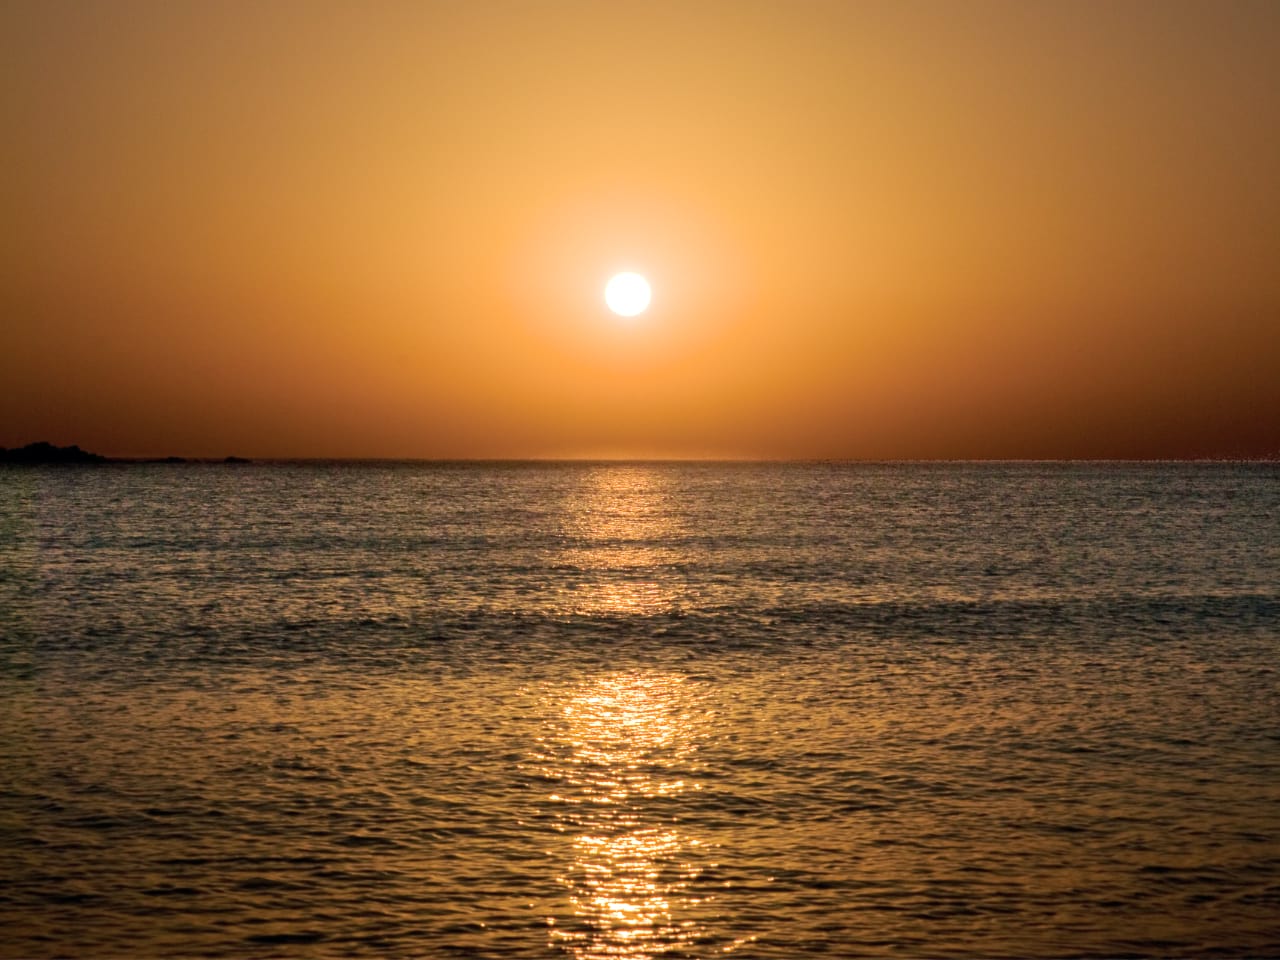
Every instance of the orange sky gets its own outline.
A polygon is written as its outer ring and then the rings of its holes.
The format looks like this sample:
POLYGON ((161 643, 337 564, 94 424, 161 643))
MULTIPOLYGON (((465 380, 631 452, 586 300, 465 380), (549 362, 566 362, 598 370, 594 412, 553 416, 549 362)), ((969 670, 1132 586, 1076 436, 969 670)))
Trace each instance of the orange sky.
POLYGON ((0 104, 5 162, 0 185, 0 446, 47 439, 116 455, 464 457, 590 456, 1013 457, 1280 456, 1280 4, 1217 2, 645 2, 31 2, 0 6, 0 104), (655 301, 642 317, 620 321, 602 303, 603 284, 621 268, 649 276, 655 301))

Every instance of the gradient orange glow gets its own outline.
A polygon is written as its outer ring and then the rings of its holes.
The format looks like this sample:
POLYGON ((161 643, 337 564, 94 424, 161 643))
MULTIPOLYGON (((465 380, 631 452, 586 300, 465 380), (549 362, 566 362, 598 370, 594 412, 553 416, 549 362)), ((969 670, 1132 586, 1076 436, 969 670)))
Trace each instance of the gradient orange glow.
POLYGON ((118 455, 469 457, 611 456, 990 457, 1275 456, 1280 449, 1280 6, 1273 3, 564 3, 7 3, 0 12, 0 105, 7 167, 0 185, 0 446, 47 439, 118 455), (609 276, 638 266, 661 293, 640 323, 616 323, 600 297, 609 276))

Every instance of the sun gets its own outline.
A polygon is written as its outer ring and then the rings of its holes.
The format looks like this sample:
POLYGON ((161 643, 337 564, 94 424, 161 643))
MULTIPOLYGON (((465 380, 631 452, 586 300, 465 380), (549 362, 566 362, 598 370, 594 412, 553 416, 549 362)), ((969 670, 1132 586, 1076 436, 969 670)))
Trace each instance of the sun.
POLYGON ((616 314, 626 317, 636 316, 644 311, 649 305, 651 297, 650 285, 643 276, 629 271, 612 276, 605 289, 605 300, 609 308, 616 314))

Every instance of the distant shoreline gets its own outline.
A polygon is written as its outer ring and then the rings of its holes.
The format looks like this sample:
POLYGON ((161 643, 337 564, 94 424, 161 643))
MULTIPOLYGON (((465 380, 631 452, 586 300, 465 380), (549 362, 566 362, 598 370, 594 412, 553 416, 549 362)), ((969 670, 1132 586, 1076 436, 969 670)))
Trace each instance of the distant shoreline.
POLYGON ((487 457, 468 458, 450 457, 272 457, 253 459, 232 455, 224 457, 112 457, 84 450, 77 445, 60 447, 42 440, 19 448, 0 448, 0 465, 27 466, 166 465, 219 465, 336 463, 359 464, 571 464, 831 464, 870 465, 1060 464, 1132 464, 1136 465, 1183 464, 1279 464, 1280 456, 1262 457, 1112 458, 884 458, 702 458, 512 457, 505 458, 487 457))
POLYGON ((20 448, 0 448, 0 464, 23 466, 89 466, 119 464, 247 464, 254 462, 244 457, 230 456, 219 459, 206 459, 171 456, 155 458, 115 458, 84 450, 77 445, 60 447, 45 441, 39 441, 20 448))

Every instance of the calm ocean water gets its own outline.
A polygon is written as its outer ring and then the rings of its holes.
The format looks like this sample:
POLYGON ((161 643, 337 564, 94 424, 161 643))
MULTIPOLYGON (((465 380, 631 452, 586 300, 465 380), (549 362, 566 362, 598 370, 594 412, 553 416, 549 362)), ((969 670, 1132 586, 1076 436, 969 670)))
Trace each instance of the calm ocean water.
POLYGON ((458 955, 498 957, 1189 956, 1280 955, 1280 467, 1269 465, 268 464, 0 470, 0 956, 15 957, 458 955))

